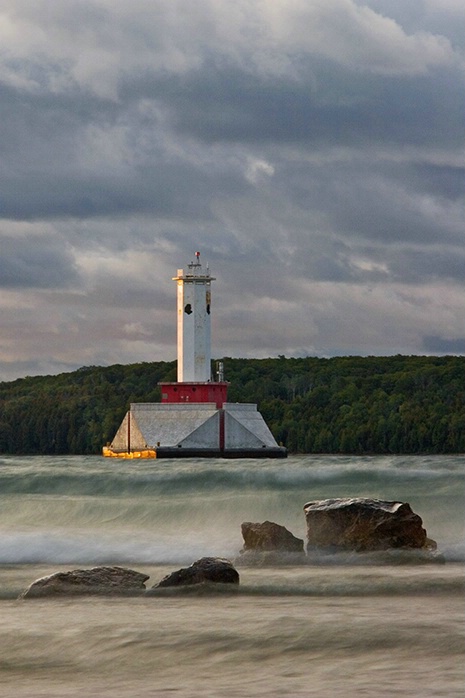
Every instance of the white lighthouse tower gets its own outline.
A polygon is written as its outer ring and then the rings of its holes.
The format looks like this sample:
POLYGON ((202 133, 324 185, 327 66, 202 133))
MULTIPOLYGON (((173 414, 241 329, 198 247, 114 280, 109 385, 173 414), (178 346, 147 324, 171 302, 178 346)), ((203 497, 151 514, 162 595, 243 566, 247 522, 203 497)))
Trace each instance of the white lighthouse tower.
POLYGON ((183 269, 177 269, 177 276, 172 278, 177 282, 177 376, 178 382, 207 382, 211 380, 211 282, 216 279, 210 276, 208 264, 204 273, 200 260, 200 252, 195 252, 195 261, 191 261, 185 274, 183 269))

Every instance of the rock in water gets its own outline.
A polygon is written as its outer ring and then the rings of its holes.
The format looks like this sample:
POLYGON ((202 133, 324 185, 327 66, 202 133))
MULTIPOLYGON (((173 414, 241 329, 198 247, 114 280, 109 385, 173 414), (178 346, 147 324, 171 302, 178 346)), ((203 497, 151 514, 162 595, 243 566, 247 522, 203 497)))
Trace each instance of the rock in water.
POLYGON ((242 523, 241 528, 244 544, 243 553, 250 550, 257 551, 278 551, 294 553, 304 553, 304 541, 296 537, 283 526, 269 521, 261 523, 256 523, 246 522, 242 523))
POLYGON ((239 574, 229 560, 221 558, 211 557, 205 557, 198 560, 188 567, 176 571, 163 578, 154 588, 178 586, 186 586, 209 583, 232 584, 239 584, 239 574))
POLYGON ((241 557, 241 563, 252 565, 283 564, 299 564, 305 560, 304 541, 296 537, 285 527, 269 521, 261 523, 244 522, 241 526, 242 534, 244 541, 244 548, 240 551, 241 557))
POLYGON ((307 550, 324 549, 335 552, 340 551, 373 551, 395 549, 417 549, 434 550, 436 546, 435 542, 427 538, 426 532, 422 525, 422 519, 411 510, 409 503, 360 498, 343 498, 308 502, 304 507, 307 525, 307 550))
POLYGON ((129 569, 114 566, 110 567, 103 566, 90 569, 80 569, 67 572, 59 572, 49 576, 41 578, 32 583, 20 598, 33 598, 51 596, 106 595, 128 594, 145 590, 145 582, 149 579, 148 575, 129 569))

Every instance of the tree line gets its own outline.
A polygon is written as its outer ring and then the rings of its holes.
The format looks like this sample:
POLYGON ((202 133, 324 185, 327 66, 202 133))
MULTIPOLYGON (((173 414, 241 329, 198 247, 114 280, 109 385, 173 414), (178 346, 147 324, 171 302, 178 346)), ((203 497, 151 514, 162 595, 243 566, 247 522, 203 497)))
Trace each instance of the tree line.
MULTIPOLYGON (((228 397, 229 402, 255 402, 277 440, 292 453, 405 454, 425 453, 440 454, 465 452, 465 357, 448 356, 437 357, 397 355, 389 357, 279 358, 259 359, 223 359, 226 379, 230 382, 228 397)), ((103 367, 91 366, 55 376, 36 376, 0 383, 0 454, 99 454, 103 445, 111 441, 131 402, 160 402, 159 381, 176 381, 176 362, 155 362, 103 367)))

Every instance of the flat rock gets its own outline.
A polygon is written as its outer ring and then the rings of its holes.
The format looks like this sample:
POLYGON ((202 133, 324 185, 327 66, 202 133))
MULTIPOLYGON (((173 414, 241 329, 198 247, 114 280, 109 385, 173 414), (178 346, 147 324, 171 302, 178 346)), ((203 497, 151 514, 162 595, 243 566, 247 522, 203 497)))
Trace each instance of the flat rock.
POLYGON ((205 557, 196 561, 187 568, 182 568, 166 576, 156 585, 153 588, 188 586, 203 584, 239 584, 239 575, 232 562, 224 558, 210 557, 205 557))
POLYGON ((145 591, 145 583, 149 576, 130 569, 113 566, 103 566, 90 569, 81 569, 65 572, 60 572, 39 579, 32 583, 25 592, 21 594, 20 598, 34 598, 52 596, 109 595, 126 594, 145 591))
POLYGON ((428 538, 420 517, 414 513, 408 503, 365 498, 342 498, 321 500, 309 502, 304 506, 307 526, 307 552, 324 549, 330 552, 349 551, 357 552, 396 549, 421 549, 431 551, 435 550, 437 544, 428 538))

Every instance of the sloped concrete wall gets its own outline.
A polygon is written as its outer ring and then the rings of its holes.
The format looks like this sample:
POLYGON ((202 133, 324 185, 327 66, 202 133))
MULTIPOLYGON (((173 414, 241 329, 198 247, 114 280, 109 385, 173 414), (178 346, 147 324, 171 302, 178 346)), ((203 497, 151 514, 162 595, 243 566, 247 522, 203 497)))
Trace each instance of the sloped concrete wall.
POLYGON ((205 449, 219 449, 220 443, 219 435, 220 417, 218 409, 213 415, 209 417, 198 427, 194 430, 178 444, 182 447, 205 449))
POLYGON ((127 412, 111 444, 110 445, 113 450, 118 451, 136 450, 138 450, 146 448, 148 444, 146 443, 145 438, 141 431, 133 414, 127 412), (130 427, 128 430, 128 422, 130 418, 130 427), (128 436, 130 441, 128 445, 128 436))
POLYGON ((249 403, 225 403, 223 407, 225 412, 225 449, 245 448, 277 447, 277 443, 265 422, 261 414, 257 410, 257 405, 249 403))
POLYGON ((215 403, 182 404, 134 403, 131 407, 131 411, 145 441, 149 447, 154 448, 158 445, 165 447, 184 446, 210 448, 219 448, 219 415, 215 403))

